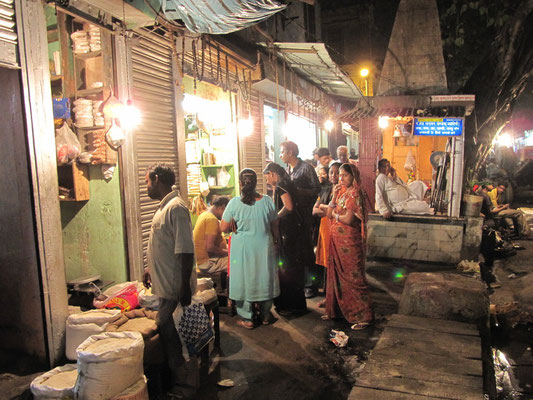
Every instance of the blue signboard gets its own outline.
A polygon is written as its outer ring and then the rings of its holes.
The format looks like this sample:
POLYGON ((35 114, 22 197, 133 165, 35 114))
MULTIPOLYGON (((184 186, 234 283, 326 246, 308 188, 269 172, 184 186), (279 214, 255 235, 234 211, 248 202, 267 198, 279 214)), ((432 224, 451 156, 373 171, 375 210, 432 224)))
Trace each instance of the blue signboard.
POLYGON ((415 118, 413 133, 414 135, 429 136, 461 136, 463 132, 463 118, 439 118, 429 117, 427 118, 415 118))

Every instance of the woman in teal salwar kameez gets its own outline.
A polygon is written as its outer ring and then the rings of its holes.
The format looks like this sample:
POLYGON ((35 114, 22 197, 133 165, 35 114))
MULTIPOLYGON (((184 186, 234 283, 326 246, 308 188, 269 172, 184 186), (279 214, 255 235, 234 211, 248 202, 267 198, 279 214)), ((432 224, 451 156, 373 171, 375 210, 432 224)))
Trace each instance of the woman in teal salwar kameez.
POLYGON ((260 194, 256 192, 257 174, 251 169, 244 169, 239 175, 242 196, 233 198, 228 204, 222 218, 220 227, 222 231, 227 232, 233 231, 231 240, 230 257, 229 297, 235 302, 237 313, 242 319, 237 324, 248 329, 253 329, 253 303, 258 304, 260 310, 263 323, 269 323, 272 300, 280 294, 274 238, 278 237, 277 233, 278 225, 276 208, 271 198, 260 194))

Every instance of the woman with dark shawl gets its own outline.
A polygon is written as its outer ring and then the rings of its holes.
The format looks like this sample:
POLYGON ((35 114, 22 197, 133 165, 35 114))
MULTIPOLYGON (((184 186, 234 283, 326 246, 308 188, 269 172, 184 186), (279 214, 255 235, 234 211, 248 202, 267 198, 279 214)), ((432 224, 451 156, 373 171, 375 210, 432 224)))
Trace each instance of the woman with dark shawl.
POLYGON ((346 163, 339 168, 339 184, 334 186, 332 193, 332 199, 328 207, 327 214, 331 221, 329 258, 327 272, 326 313, 323 317, 327 319, 345 318, 349 323, 353 324, 352 329, 357 330, 363 329, 371 325, 374 319, 369 288, 365 273, 367 208, 366 194, 360 185, 360 176, 359 171, 355 165, 346 163))
POLYGON ((268 184, 272 187, 273 191, 272 195, 279 219, 279 233, 278 246, 279 254, 278 273, 280 284, 280 296, 274 300, 277 312, 281 315, 288 315, 292 313, 301 313, 307 310, 304 292, 305 276, 305 254, 302 250, 301 241, 301 236, 303 220, 300 216, 300 212, 295 206, 295 187, 289 176, 281 166, 275 163, 269 163, 263 172, 268 184))

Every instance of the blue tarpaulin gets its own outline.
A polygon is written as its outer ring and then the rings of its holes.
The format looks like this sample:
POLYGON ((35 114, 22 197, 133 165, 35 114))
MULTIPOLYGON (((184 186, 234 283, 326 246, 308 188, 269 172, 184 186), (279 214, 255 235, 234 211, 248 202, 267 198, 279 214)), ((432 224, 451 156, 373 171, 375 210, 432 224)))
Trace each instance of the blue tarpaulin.
POLYGON ((188 30, 195 33, 226 34, 246 28, 259 22, 284 9, 286 6, 275 1, 265 0, 161 0, 162 10, 166 18, 172 20, 182 20, 188 30))

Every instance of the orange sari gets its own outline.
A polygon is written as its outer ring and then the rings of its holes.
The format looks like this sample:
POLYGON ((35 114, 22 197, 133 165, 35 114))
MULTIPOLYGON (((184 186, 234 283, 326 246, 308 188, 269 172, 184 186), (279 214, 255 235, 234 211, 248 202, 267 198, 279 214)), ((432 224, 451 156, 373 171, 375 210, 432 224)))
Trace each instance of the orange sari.
POLYGON ((341 215, 348 213, 354 213, 356 217, 355 221, 351 226, 331 219, 329 258, 327 272, 326 312, 331 319, 344 317, 349 323, 364 323, 373 321, 373 314, 369 288, 365 274, 366 242, 366 235, 365 231, 367 218, 364 195, 359 187, 351 187, 339 196, 335 212, 341 215))

